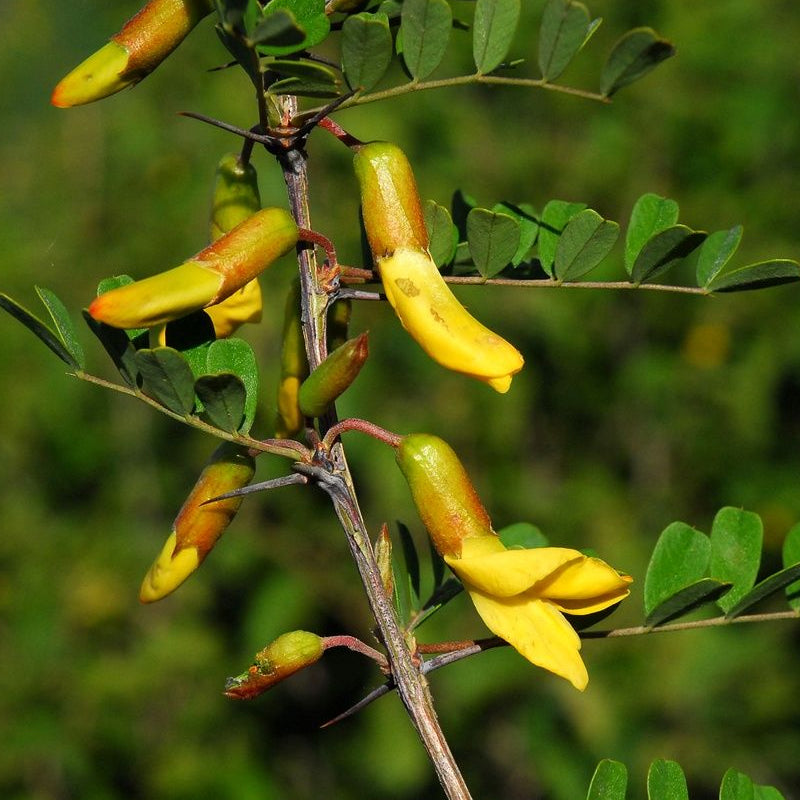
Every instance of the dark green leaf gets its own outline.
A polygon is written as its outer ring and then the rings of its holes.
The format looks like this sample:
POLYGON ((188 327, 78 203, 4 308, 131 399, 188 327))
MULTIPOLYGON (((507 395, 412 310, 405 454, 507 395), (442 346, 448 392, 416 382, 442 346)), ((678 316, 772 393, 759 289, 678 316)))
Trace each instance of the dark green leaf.
MULTIPOLYGON (((800 563, 800 523, 798 523, 788 532, 782 548, 782 563, 785 568, 791 567, 800 563)), ((800 611, 800 580, 786 587, 786 591, 787 599, 791 608, 796 611, 800 611)))
POLYGON ((405 626, 410 617, 411 609, 410 586, 410 581, 408 573, 404 565, 401 565, 399 559, 393 557, 392 562, 392 566, 395 607, 401 624, 405 626))
POLYGON ((555 256, 559 238, 570 219, 586 208, 586 204, 569 202, 560 200, 550 200, 544 208, 542 214, 538 239, 538 255, 543 269, 550 277, 554 277, 554 268, 555 256))
POLYGON ((731 589, 731 584, 708 578, 704 578, 681 589, 656 606, 646 617, 645 623, 646 627, 656 627, 686 614, 702 606, 715 601, 731 589))
POLYGON ((458 241, 458 232, 452 221, 449 211, 443 206, 432 200, 427 200, 423 205, 423 209, 426 228, 429 236, 429 250, 436 266, 441 267, 449 263, 454 257, 458 241))
POLYGON ((409 584, 411 591, 411 603, 415 608, 419 606, 420 598, 420 569, 419 560, 414 541, 408 528, 402 523, 397 521, 397 526, 400 537, 409 584))
POLYGON ((627 783, 627 769, 624 764, 610 759, 603 759, 598 764, 591 781, 586 800, 625 800, 627 783))
MULTIPOLYGON (((285 15, 288 11, 294 18, 296 27, 304 33, 302 40, 271 44, 259 44, 257 49, 261 54, 278 56, 289 54, 310 48, 322 42, 327 36, 330 30, 330 23, 325 11, 325 0, 271 0, 265 11, 263 20, 259 26, 268 24, 270 17, 276 14, 285 15)), ((287 26, 284 19, 282 26, 287 26)), ((296 36, 296 34, 286 34, 289 36, 296 36)))
POLYGON ((392 59, 393 51, 392 37, 387 16, 382 13, 360 13, 347 17, 342 28, 342 66, 348 85, 353 89, 369 90, 378 83, 385 73, 392 59))
POLYGON ((485 278, 491 278, 503 269, 511 260, 517 251, 520 238, 520 226, 514 218, 506 214, 492 212, 487 209, 477 208, 469 212, 467 219, 467 238, 473 261, 479 273, 485 278))
POLYGON ((82 369, 85 367, 85 358, 83 349, 77 337, 72 321, 66 308, 59 298, 51 290, 36 286, 36 291, 48 311, 55 326, 56 332, 64 345, 74 360, 75 364, 82 369))
POLYGON ((638 198, 632 210, 626 234, 624 263, 627 273, 631 274, 636 259, 645 244, 656 234, 676 224, 679 216, 679 208, 677 202, 652 193, 646 193, 638 198))
POLYGON ((765 288, 800 280, 800 266, 796 261, 785 259, 779 259, 749 265, 733 270, 722 275, 710 283, 708 287, 712 292, 723 292, 740 291, 765 288))
POLYGON ((452 23, 452 14, 450 6, 445 0, 405 0, 402 7, 401 20, 401 30, 403 49, 403 59, 412 77, 418 80, 422 80, 433 72, 442 60, 448 44, 452 23))
POLYGON ((680 590, 704 577, 707 573, 711 551, 711 543, 706 535, 682 522, 675 522, 666 527, 658 539, 647 569, 644 587, 644 599, 645 613, 649 614, 659 605, 680 590))
POLYGON ((616 222, 605 220, 593 210, 585 209, 570 219, 559 238, 554 259, 553 276, 560 280, 575 280, 597 267, 610 251, 616 242, 619 235, 619 226, 616 222))
POLYGON ((796 581, 800 578, 800 564, 796 564, 772 575, 760 582, 731 608, 727 612, 726 616, 732 618, 740 615, 763 599, 796 581))
POLYGON ((661 275, 692 253, 706 239, 706 234, 702 232, 696 232, 683 225, 676 225, 656 234, 646 243, 637 257, 632 269, 631 278, 632 282, 636 284, 644 283, 661 275))
POLYGON ((471 196, 465 193, 461 189, 457 189, 453 195, 451 203, 451 210, 453 222, 457 228, 460 242, 466 241, 467 235, 467 218, 470 211, 477 206, 476 200, 471 196))
POLYGON ((111 358, 122 377, 129 386, 136 387, 140 385, 140 372, 135 358, 136 350, 131 340, 125 331, 107 325, 95 320, 84 309, 83 317, 89 327, 99 340, 111 358))
POLYGON ((282 8, 263 16, 256 25, 249 38, 252 44, 262 46, 261 51, 265 53, 267 48, 275 48, 281 51, 293 52, 295 47, 301 48, 306 39, 306 32, 292 12, 286 8, 282 8))
POLYGON ((290 77, 272 83, 269 88, 270 94, 291 94, 306 97, 326 98, 338 96, 341 92, 341 87, 337 82, 319 81, 298 77, 290 77))
MULTIPOLYGON (((130 276, 124 275, 109 277, 100 281, 97 288, 97 294, 98 296, 114 289, 134 283, 134 279, 130 276)), ((133 341, 143 334, 148 332, 148 328, 138 328, 134 329, 128 329, 126 333, 129 339, 133 341)))
POLYGON ((549 542, 547 538, 538 527, 530 523, 524 522, 519 522, 507 526, 496 532, 507 549, 515 548, 530 549, 549 546, 549 542))
POLYGON ((250 430, 255 416, 258 398, 258 385, 259 381, 256 357, 250 345, 242 339, 230 338, 216 341, 209 347, 206 364, 208 373, 231 373, 237 376, 242 382, 246 391, 246 398, 244 412, 244 421, 240 427, 241 431, 246 433, 250 430))
POLYGON ((52 352, 73 369, 81 369, 80 365, 54 332, 43 322, 6 294, 0 294, 0 306, 24 325, 42 341, 52 352))
POLYGON ((162 344, 180 351, 187 360, 196 379, 207 372, 207 355, 209 347, 216 339, 213 323, 210 317, 203 309, 167 323, 162 344))
POLYGON ((237 376, 230 373, 220 373, 213 375, 204 375, 198 378, 194 385, 194 389, 203 406, 204 415, 211 424, 220 429, 230 433, 236 432, 240 427, 244 419, 244 411, 246 395, 245 388, 241 380, 237 376))
POLYGON ((434 594, 442 584, 444 579, 445 567, 446 565, 442 556, 439 554, 430 538, 428 540, 431 563, 433 586, 434 594))
POLYGON ((763 525, 759 516, 754 513, 731 507, 723 507, 715 517, 710 536, 711 545, 710 574, 712 578, 733 584, 731 591, 718 601, 718 605, 724 612, 728 612, 748 593, 755 583, 760 563, 763 535, 763 525))
POLYGON ((520 238, 518 248, 511 260, 511 264, 516 267, 525 260, 534 244, 539 231, 538 212, 531 205, 524 203, 517 205, 507 202, 497 203, 492 209, 493 212, 506 214, 516 220, 520 228, 520 238))
POLYGON ((648 772, 647 781, 648 800, 689 800, 688 790, 684 774, 680 766, 676 762, 663 759, 653 761, 648 772))
POLYGON ((436 587, 432 595, 425 603, 421 611, 416 618, 414 628, 418 627, 452 599, 460 594, 463 590, 463 584, 455 578, 449 578, 436 587))
POLYGON ((708 236, 699 251, 696 272, 698 286, 706 287, 718 275, 738 248, 741 240, 743 229, 740 224, 728 230, 716 232, 708 236))
POLYGON ((520 0, 477 0, 473 22, 473 57, 478 73, 483 74, 489 73, 500 65, 506 57, 516 31, 520 12, 520 0))
POLYGON ((728 769, 723 777, 720 787, 719 800, 755 800, 753 781, 747 776, 732 768, 728 769))
POLYGON ((570 0, 549 0, 545 7, 539 34, 539 67, 545 81, 552 81, 559 77, 582 46, 589 34, 590 18, 588 10, 584 4, 570 0))
POLYGON ((329 66, 303 58, 287 58, 285 59, 275 59, 268 62, 268 69, 284 77, 293 77, 302 78, 322 83, 337 83, 339 74, 329 66))
POLYGON ((641 78, 661 62, 675 54, 675 47, 668 41, 660 38, 656 32, 649 28, 636 28, 623 35, 614 46, 603 68, 601 76, 601 93, 609 97, 623 87, 641 78))
POLYGON ((135 357, 136 364, 142 376, 142 390, 165 407, 181 416, 189 416, 193 411, 195 399, 194 390, 194 379, 188 361, 177 351, 166 346, 153 349, 143 349, 136 352, 135 357))

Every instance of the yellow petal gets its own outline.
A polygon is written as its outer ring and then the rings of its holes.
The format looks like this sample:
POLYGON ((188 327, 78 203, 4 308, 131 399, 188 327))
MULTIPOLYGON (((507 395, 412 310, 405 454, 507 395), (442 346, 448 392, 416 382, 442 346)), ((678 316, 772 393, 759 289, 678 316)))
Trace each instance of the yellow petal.
POLYGON ((586 559, 580 552, 572 549, 547 547, 530 549, 506 550, 497 537, 471 537, 463 541, 461 558, 445 557, 446 562, 460 579, 495 597, 510 597, 531 590, 538 594, 538 583, 547 581, 555 572, 571 562, 586 559))
POLYGON ((581 643, 579 637, 559 612, 548 602, 522 595, 512 598, 499 599, 487 595, 467 583, 466 587, 477 611, 486 625, 493 633, 506 641, 531 662, 568 680, 579 690, 583 690, 588 682, 588 674, 579 654, 581 643))
POLYGON ((195 547, 184 548, 175 554, 176 534, 174 530, 167 540, 161 552, 151 567, 144 579, 140 589, 139 598, 142 603, 150 603, 161 599, 175 590, 196 570, 200 562, 198 551, 195 547))
POLYGON ((580 560, 571 562, 537 587, 537 594, 550 600, 562 610, 572 614, 587 614, 602 610, 620 601, 630 593, 628 587, 632 580, 629 576, 620 574, 606 563, 596 558, 584 557, 580 560))
POLYGON ((227 338, 244 323, 256 323, 261 320, 263 306, 260 285, 257 279, 253 279, 218 304, 207 307, 206 312, 210 317, 214 326, 216 338, 227 338))

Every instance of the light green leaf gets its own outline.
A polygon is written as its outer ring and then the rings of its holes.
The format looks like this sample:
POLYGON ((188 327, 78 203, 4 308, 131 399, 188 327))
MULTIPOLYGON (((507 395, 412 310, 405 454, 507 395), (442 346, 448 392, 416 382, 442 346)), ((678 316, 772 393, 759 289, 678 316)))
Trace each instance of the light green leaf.
POLYGON ((586 204, 559 200, 551 200, 544 207, 540 221, 540 226, 538 240, 538 255, 542 268, 550 277, 554 277, 554 268, 555 256, 559 238, 570 219, 586 208, 586 204))
POLYGON ((136 364, 142 376, 143 391, 169 410, 179 415, 188 417, 194 409, 195 400, 193 375, 186 359, 176 350, 166 347, 160 347, 153 349, 138 350, 135 355, 136 364))
POLYGON ((723 777, 720 787, 719 800, 755 800, 754 787, 752 780, 747 776, 732 768, 728 769, 723 777))
POLYGON ((676 224, 679 216, 679 206, 676 202, 653 193, 646 193, 638 198, 632 210, 626 234, 624 263, 627 273, 631 274, 636 259, 645 244, 656 234, 676 224))
POLYGON ((800 280, 800 264, 792 260, 784 259, 780 259, 748 265, 728 272, 718 277, 709 284, 708 289, 714 292, 724 292, 741 291, 765 288, 793 282, 800 280))
POLYGON ((412 77, 419 80, 424 79, 434 71, 441 61, 448 45, 452 24, 452 14, 450 6, 445 0, 405 0, 402 7, 400 32, 402 36, 403 59, 412 77))
POLYGON ((724 507, 715 516, 710 536, 711 545, 710 576, 715 579, 733 584, 733 589, 716 603, 724 612, 728 612, 748 593, 755 583, 760 563, 763 535, 763 525, 759 516, 754 513, 731 507, 724 507))
POLYGON ((520 227, 514 218, 506 214, 492 212, 487 209, 476 208, 469 212, 467 219, 467 238, 473 261, 479 273, 485 278, 491 278, 503 269, 510 262, 517 250, 520 238, 520 227))
POLYGON ((539 34, 539 67, 544 80, 551 81, 560 76, 583 45, 590 31, 590 13, 584 4, 570 0, 549 0, 545 7, 539 34))
POLYGON ((763 786, 759 785, 754 787, 754 800, 786 800, 783 794, 773 787, 769 786, 763 786))
POLYGON ((634 263, 631 275, 631 281, 637 285, 652 280, 666 272, 691 254, 706 238, 706 233, 694 231, 684 225, 675 225, 654 235, 642 248, 634 263))
POLYGON ((278 14, 285 18, 281 21, 281 27, 292 40, 288 43, 260 44, 256 47, 261 54, 275 56, 286 55, 310 48, 322 42, 327 36, 330 30, 330 23, 325 11, 325 0, 272 0, 265 8, 263 19, 254 33, 254 37, 258 33, 260 26, 269 25, 271 16, 278 14), (301 40, 295 41, 296 35, 288 32, 291 23, 305 34, 301 40), (291 17, 287 22, 286 16, 291 17))
POLYGON ((342 27, 342 65, 346 80, 351 89, 369 90, 379 82, 388 68, 393 56, 393 43, 387 15, 383 13, 369 13, 363 12, 348 17, 342 27))
POLYGON ((608 254, 616 242, 619 235, 619 226, 616 222, 605 220, 596 212, 590 209, 585 209, 570 219, 559 238, 554 259, 553 277, 564 281, 577 279, 597 267, 608 254))
POLYGON ((661 533, 649 562, 645 578, 644 591, 645 614, 650 614, 657 606, 680 590, 706 576, 710 560, 711 546, 709 538, 701 532, 682 522, 673 522, 661 533))
POLYGON ((458 232, 452 221, 449 211, 443 206, 432 200, 426 200, 423 205, 425 223, 429 238, 429 250, 436 266, 441 268, 453 259, 458 242, 458 232))
MULTIPOLYGON (((782 563, 785 568, 791 567, 800 563, 800 523, 798 523, 788 532, 782 548, 782 563)), ((800 580, 786 587, 786 593, 788 602, 791 608, 796 611, 800 611, 800 580)))
POLYGON ((598 764, 591 781, 586 800, 625 800, 627 784, 627 768, 623 763, 608 759, 603 759, 598 764))
POLYGON ((525 260, 534 244, 539 233, 538 211, 527 203, 517 205, 504 201, 491 208, 493 212, 506 214, 516 220, 520 228, 520 238, 518 248, 511 260, 512 266, 516 267, 525 260))
POLYGON ((545 547, 549 545, 549 541, 538 527, 528 522, 519 522, 508 525, 496 532, 507 549, 515 548, 530 549, 541 547, 545 547))
POLYGON ((648 800, 689 800, 688 789, 683 771, 677 762, 661 759, 657 759, 652 763, 648 772, 647 783, 648 800))
POLYGON ((520 12, 520 0, 477 0, 473 22, 473 57, 478 73, 486 74, 497 68, 505 59, 516 31, 520 12))
POLYGON ((659 37, 657 33, 649 28, 636 28, 623 35, 614 46, 603 68, 601 76, 601 93, 606 96, 610 96, 623 87, 641 78, 661 62, 675 54, 675 48, 670 42, 659 37))
POLYGON ((708 237, 699 250, 696 272, 698 286, 706 287, 718 275, 738 248, 741 240, 743 229, 740 224, 728 230, 715 232, 708 237))
POLYGON ((85 357, 83 349, 77 337, 76 332, 69 314, 63 303, 51 290, 36 286, 36 291, 40 299, 47 309, 55 326, 56 331, 63 344, 74 360, 75 365, 83 369, 85 365, 85 357))

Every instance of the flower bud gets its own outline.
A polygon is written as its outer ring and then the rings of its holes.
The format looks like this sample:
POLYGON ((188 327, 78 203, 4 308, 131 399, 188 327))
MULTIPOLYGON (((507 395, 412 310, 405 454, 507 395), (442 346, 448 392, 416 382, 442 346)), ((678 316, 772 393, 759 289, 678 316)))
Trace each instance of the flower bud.
POLYGON ((323 415, 331 404, 348 388, 358 375, 368 356, 368 346, 367 333, 363 333, 351 339, 331 353, 310 375, 301 385, 299 393, 299 407, 304 416, 318 417, 323 415))
POLYGON ((325 649, 322 638, 313 633, 305 631, 294 631, 280 636, 255 656, 255 663, 243 674, 228 679, 225 689, 225 695, 234 699, 252 699, 293 674, 313 664, 320 659, 325 649))
POLYGON ((88 311, 94 319, 119 328, 153 327, 220 302, 241 288, 294 246, 298 237, 298 229, 290 214, 281 208, 267 208, 253 215, 180 266, 100 295, 90 305, 88 311))
POLYGON ((436 549, 442 556, 460 557, 463 542, 466 538, 495 536, 489 517, 466 471, 452 448, 440 438, 429 434, 413 434, 403 437, 396 451, 396 460, 409 485, 414 503, 436 549))
POLYGON ((452 293, 439 272, 428 250, 428 236, 414 176, 406 157, 397 146, 384 142, 373 142, 358 147, 354 159, 355 171, 360 184, 363 220, 368 240, 387 297, 404 327, 430 357, 447 368, 469 375, 487 383, 498 392, 505 393, 510 387, 512 376, 522 368, 524 360, 516 348, 484 326, 468 313, 452 293))
POLYGON ((282 336, 281 359, 281 372, 277 400, 277 411, 275 427, 275 438, 291 438, 302 430, 304 421, 299 405, 299 392, 301 383, 309 373, 302 328, 301 313, 300 282, 298 277, 292 281, 285 305, 282 336))
POLYGON ((205 467, 174 521, 171 533, 158 557, 145 577, 140 590, 139 600, 144 603, 154 602, 173 592, 202 562, 235 516, 242 502, 241 497, 228 498, 204 505, 205 501, 249 484, 255 472, 255 462, 245 447, 229 442, 225 442, 218 447, 205 467))
POLYGON ((113 94, 128 86, 135 84, 155 69, 184 39, 201 19, 211 12, 213 4, 210 0, 151 0, 104 46, 88 58, 61 80, 52 93, 51 101, 53 105, 64 108, 88 103, 113 94))

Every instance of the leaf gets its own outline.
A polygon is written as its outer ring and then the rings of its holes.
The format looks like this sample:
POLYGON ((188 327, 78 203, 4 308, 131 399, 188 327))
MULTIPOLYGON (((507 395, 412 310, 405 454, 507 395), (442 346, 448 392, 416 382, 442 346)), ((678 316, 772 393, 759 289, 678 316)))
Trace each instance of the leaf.
POLYGON ((441 268, 453 259, 458 242, 458 232, 452 221, 449 211, 443 206, 432 200, 426 200, 423 205, 423 210, 426 228, 429 236, 429 250, 436 266, 441 268))
POLYGON ((412 593, 411 600, 412 605, 416 608, 419 604, 420 600, 420 569, 419 560, 415 545, 409 529, 402 523, 398 521, 396 522, 401 542, 409 585, 412 593))
POLYGON ((590 784, 586 800, 625 800, 627 783, 627 769, 623 763, 609 759, 603 759, 598 763, 590 784))
POLYGON ((549 0, 544 10, 539 33, 539 67, 544 80, 551 81, 559 77, 583 45, 590 31, 590 13, 584 4, 570 0, 549 0))
POLYGON ((453 222, 456 226, 459 234, 459 241, 466 241, 467 235, 467 218, 470 211, 477 206, 476 200, 471 196, 465 193, 461 189, 457 189, 453 194, 451 202, 451 210, 453 222))
POLYGON ((676 762, 663 759, 653 761, 648 772, 647 781, 648 800, 689 800, 688 790, 682 769, 676 762))
POLYGON ((516 31, 520 13, 520 0, 477 0, 473 22, 473 57, 478 74, 489 74, 500 65, 506 57, 516 31))
POLYGON ((737 770, 731 768, 726 771, 723 777, 720 787, 719 800, 754 800, 754 784, 750 778, 737 770))
POLYGON ((383 13, 369 13, 363 12, 348 17, 342 27, 342 65, 346 80, 351 89, 369 90, 379 82, 390 65, 393 54, 393 43, 387 15, 383 13))
POLYGON ((738 601, 726 614, 729 619, 740 615, 763 599, 792 583, 800 578, 800 564, 795 564, 772 575, 757 584, 738 601))
POLYGON ((496 213, 504 213, 516 220, 520 228, 520 238, 516 253, 512 256, 511 261, 512 266, 516 267, 525 260, 534 244, 539 231, 538 212, 531 205, 524 203, 517 205, 504 201, 495 205, 491 210, 496 213))
POLYGON ((715 601, 731 589, 731 584, 708 578, 704 578, 682 588, 659 604, 646 616, 645 626, 653 628, 685 615, 702 606, 715 601))
POLYGON ((284 51, 288 48, 298 47, 302 50, 302 45, 306 38, 306 32, 290 9, 282 8, 274 11, 263 16, 255 26, 248 38, 253 45, 261 45, 260 51, 266 54, 268 50, 284 51))
POLYGON ((586 208, 586 204, 557 200, 551 200, 546 205, 543 210, 540 222, 540 227, 538 239, 538 255, 543 269, 551 277, 555 277, 553 269, 558 240, 562 232, 571 218, 586 208))
MULTIPOLYGON (((304 34, 303 40, 277 44, 259 44, 256 50, 265 55, 286 55, 310 48, 322 42, 327 36, 330 30, 330 22, 325 13, 325 0, 272 0, 265 8, 263 20, 259 25, 269 24, 269 17, 278 14, 284 16, 288 13, 293 15, 296 25, 304 34)), ((258 32, 259 28, 255 28, 254 35, 258 32)))
POLYGON ((520 227, 514 218, 506 214, 492 212, 487 209, 477 208, 470 211, 467 218, 467 238, 473 261, 479 273, 486 279, 491 278, 503 269, 511 261, 517 250, 520 238, 520 227))
POLYGON ((577 279, 597 267, 610 251, 618 239, 619 233, 619 226, 616 222, 605 220, 596 212, 590 209, 585 209, 570 219, 558 241, 554 260, 553 277, 564 281, 577 279))
POLYGON ((299 77, 290 77, 272 83, 269 88, 269 92, 274 95, 283 94, 291 94, 299 96, 325 98, 338 96, 342 91, 338 81, 321 81, 299 77))
POLYGON ((601 93, 606 96, 610 96, 623 87, 641 78, 659 63, 675 54, 675 49, 672 43, 659 37, 652 29, 643 27, 630 30, 617 41, 608 57, 601 74, 601 93))
POLYGON ((679 216, 679 207, 677 202, 652 193, 646 193, 638 198, 632 210, 626 234, 625 253, 625 266, 627 273, 631 274, 636 259, 645 244, 656 234, 676 224, 679 216))
POLYGON ((244 420, 239 429, 246 434, 253 424, 257 406, 259 378, 258 367, 255 355, 251 346, 242 339, 234 338, 216 340, 212 343, 208 350, 206 367, 208 373, 232 373, 240 379, 245 388, 246 396, 244 411, 244 420))
POLYGON ((240 427, 244 419, 244 410, 246 394, 242 381, 236 376, 230 373, 222 373, 215 375, 204 375, 198 378, 194 385, 194 390, 203 405, 203 414, 211 424, 220 429, 230 433, 236 432, 240 427))
POLYGON ((207 355, 209 347, 216 339, 213 323, 209 315, 203 310, 199 310, 167 323, 163 338, 158 338, 160 342, 181 352, 188 362, 193 374, 197 378, 207 373, 207 355))
POLYGON ((631 275, 631 281, 636 284, 644 283, 659 276, 667 271, 689 255, 706 239, 706 233, 694 231, 684 225, 675 225, 658 233, 645 243, 634 264, 631 275))
POLYGON ((745 266, 726 273, 711 282, 708 288, 713 292, 726 292, 750 290, 775 286, 800 280, 800 264, 792 260, 784 259, 778 259, 745 266))
POLYGON ((718 231, 708 236, 699 251, 696 272, 698 286, 705 287, 718 275, 738 248, 741 240, 743 229, 740 224, 726 231, 718 231))
POLYGON ((711 545, 709 538, 701 532, 682 522, 673 522, 664 529, 657 542, 646 571, 644 590, 644 599, 645 613, 649 614, 659 605, 678 591, 706 576, 710 559, 711 545))
POLYGON ((189 416, 194 408, 194 379, 187 361, 178 351, 166 346, 153 349, 143 349, 135 352, 135 362, 142 376, 143 391, 169 410, 181 416, 189 416))
POLYGON ((46 345, 52 352, 73 369, 80 369, 81 365, 64 345, 55 332, 50 329, 47 325, 10 297, 3 293, 0 297, 0 306, 24 325, 46 345))
POLYGON ((402 36, 403 52, 403 59, 412 77, 418 80, 423 79, 432 73, 442 60, 447 47, 452 26, 452 14, 450 6, 445 0, 405 0, 402 7, 400 32, 402 36))
POLYGON ((505 547, 509 549, 515 548, 530 549, 549 546, 549 541, 537 526, 526 522, 519 522, 507 526, 497 532, 497 533, 505 547))
MULTIPOLYGON (((782 548, 782 562, 785 569, 800 563, 800 523, 798 523, 788 532, 782 548)), ((786 593, 788 602, 791 608, 796 611, 800 611, 800 580, 786 587, 786 593)))
POLYGON ((712 578, 731 583, 734 587, 717 604, 726 614, 754 586, 760 563, 763 538, 763 525, 761 519, 757 514, 732 507, 724 507, 715 516, 710 536, 711 545, 710 574, 712 578))
POLYGON ((83 349, 78 339, 72 321, 66 308, 62 302, 51 290, 41 287, 35 287, 38 296, 47 309, 55 326, 58 335, 62 343, 74 360, 76 366, 82 370, 85 366, 85 357, 83 349))
POLYGON ((106 351, 111 358, 122 377, 129 386, 137 388, 140 384, 141 374, 135 358, 136 350, 131 340, 125 331, 107 325, 93 319, 87 310, 83 310, 83 317, 90 329, 100 341, 106 351))
POLYGON ((759 785, 754 787, 754 800, 787 800, 776 788, 769 786, 763 786, 759 785))
POLYGON ((443 584, 446 565, 443 558, 438 552, 433 544, 432 540, 428 538, 429 549, 430 554, 433 584, 433 593, 443 584))

